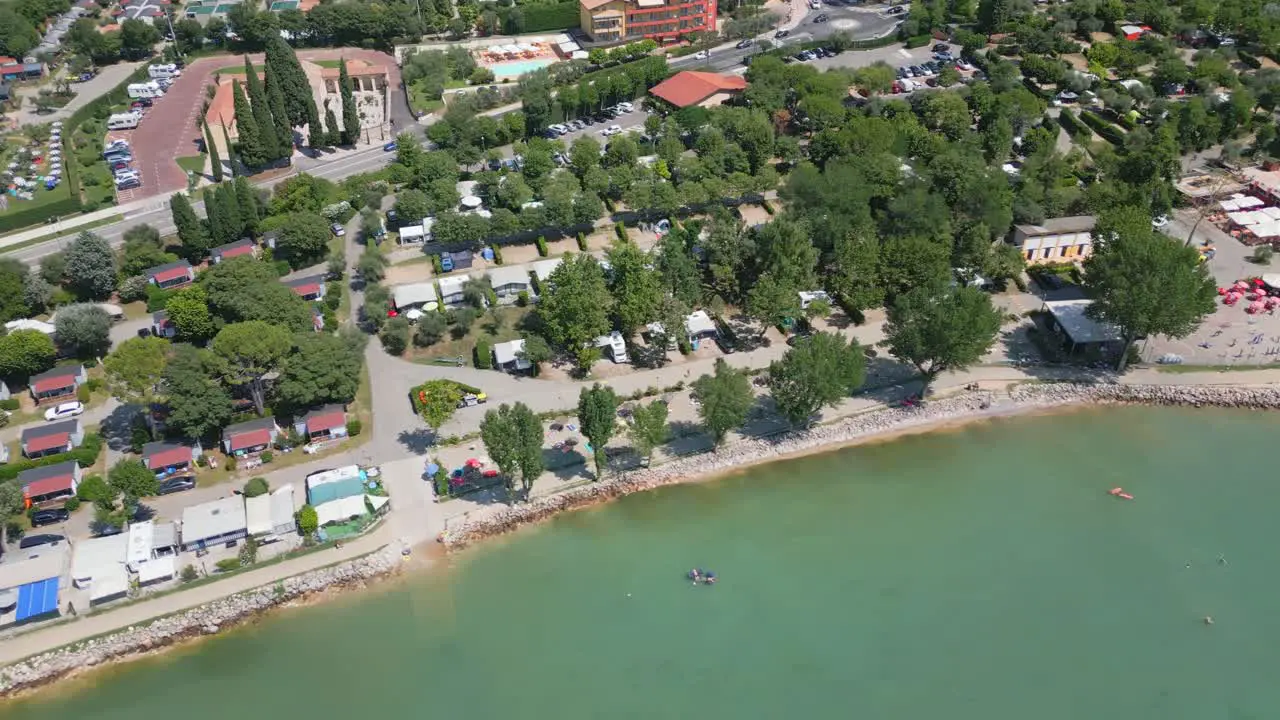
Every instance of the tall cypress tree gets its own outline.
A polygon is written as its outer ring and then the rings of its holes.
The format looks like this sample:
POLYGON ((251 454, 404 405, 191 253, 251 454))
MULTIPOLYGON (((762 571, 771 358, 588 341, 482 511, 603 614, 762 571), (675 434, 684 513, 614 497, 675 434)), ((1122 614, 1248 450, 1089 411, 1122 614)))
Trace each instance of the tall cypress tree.
POLYGON ((354 145, 359 137, 360 131, 359 117, 353 94, 353 84, 347 72, 345 59, 340 59, 339 86, 342 104, 342 136, 343 144, 354 145))
POLYGON ((326 101, 325 108, 325 127, 326 131, 327 145, 332 146, 340 144, 341 140, 340 132, 336 116, 330 105, 326 101))
POLYGON ((313 102, 309 107, 307 122, 308 132, 308 144, 311 149, 318 149, 327 146, 327 136, 316 107, 313 102))
POLYGON ((256 234, 261 217, 259 211, 259 205, 252 186, 246 178, 238 176, 233 183, 244 234, 256 234))
POLYGON ((208 236, 200 219, 194 211, 186 195, 177 192, 171 197, 170 204, 172 218, 182 245, 182 252, 184 257, 194 263, 198 262, 203 259, 209 248, 208 236))
POLYGON ((214 182, 221 182, 223 179, 223 171, 222 162, 218 150, 214 144, 210 129, 207 124, 202 122, 204 140, 211 167, 211 175, 214 182))
POLYGON ((246 84, 248 99, 268 161, 273 161, 282 157, 281 145, 277 133, 266 92, 256 70, 252 66, 247 55, 245 56, 246 84))
POLYGON ((274 124, 277 139, 280 144, 280 158, 287 158, 292 155, 293 145, 293 130, 288 117, 280 82, 268 66, 265 78, 265 88, 271 114, 274 124))
POLYGON ((232 242, 240 238, 243 234, 244 224, 234 183, 230 182, 225 182, 218 185, 215 195, 215 199, 225 223, 219 228, 220 235, 215 236, 215 240, 221 244, 232 242))
POLYGON ((233 221, 232 210, 226 203, 224 199, 226 182, 212 187, 205 194, 205 203, 211 244, 221 245, 231 241, 236 238, 238 233, 233 221))
POLYGON ((238 80, 233 82, 233 98, 236 124, 238 129, 239 151, 241 161, 249 168, 259 168, 270 162, 272 148, 265 145, 256 120, 238 80))
POLYGON ((308 79, 300 64, 293 48, 279 36, 273 36, 267 43, 265 50, 266 63, 275 73, 280 82, 291 127, 300 127, 307 123, 312 116, 319 116, 308 79))
POLYGON ((235 151, 231 143, 226 125, 222 124, 222 132, 224 136, 224 146, 227 150, 228 154, 228 163, 232 177, 234 177, 238 175, 235 151))

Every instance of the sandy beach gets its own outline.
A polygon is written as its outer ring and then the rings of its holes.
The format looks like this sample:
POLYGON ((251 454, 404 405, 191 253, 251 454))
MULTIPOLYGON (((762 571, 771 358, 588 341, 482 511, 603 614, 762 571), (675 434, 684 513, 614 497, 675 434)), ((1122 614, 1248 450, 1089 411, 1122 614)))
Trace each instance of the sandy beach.
MULTIPOLYGON (((746 438, 707 453, 678 458, 653 468, 625 473, 516 506, 496 506, 439 537, 439 546, 413 549, 407 556, 400 544, 388 541, 367 555, 228 596, 173 614, 149 620, 116 632, 43 651, 0 668, 0 696, 13 697, 108 664, 144 657, 251 621, 277 609, 322 601, 399 573, 430 571, 440 553, 461 548, 571 510, 586 508, 630 494, 681 483, 707 481, 763 464, 874 442, 886 442, 905 435, 944 431, 976 422, 1032 413, 1058 412, 1091 405, 1124 404, 1236 407, 1280 410, 1280 391, 1270 386, 1202 386, 1053 383, 1031 383, 1004 390, 977 390, 911 407, 881 408, 806 429, 764 438, 746 438)), ((43 628, 29 633, 37 638, 43 628)))

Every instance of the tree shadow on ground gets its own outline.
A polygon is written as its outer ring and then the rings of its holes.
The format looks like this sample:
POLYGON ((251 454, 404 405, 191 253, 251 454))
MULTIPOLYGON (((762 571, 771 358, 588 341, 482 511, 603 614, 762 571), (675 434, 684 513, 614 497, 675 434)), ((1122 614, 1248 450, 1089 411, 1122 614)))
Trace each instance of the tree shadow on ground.
POLYGON ((140 418, 139 408, 131 405, 121 405, 116 408, 100 422, 99 433, 104 440, 108 448, 114 451, 122 452, 132 449, 132 435, 135 419, 140 418))
POLYGON ((437 434, 428 428, 417 428, 417 429, 401 431, 397 437, 398 442, 408 450, 415 454, 425 454, 428 450, 435 442, 437 438, 437 434))

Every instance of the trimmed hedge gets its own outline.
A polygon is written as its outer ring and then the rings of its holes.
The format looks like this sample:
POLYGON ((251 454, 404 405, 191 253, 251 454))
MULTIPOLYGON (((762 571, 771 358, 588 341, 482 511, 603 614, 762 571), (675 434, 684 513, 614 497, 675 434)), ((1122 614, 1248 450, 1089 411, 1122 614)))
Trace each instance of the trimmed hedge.
MULTIPOLYGON (((523 19, 523 26, 518 32, 526 33, 577 28, 580 22, 579 13, 579 6, 577 2, 570 1, 551 4, 527 4, 518 6, 523 19)), ((505 23, 513 8, 509 8, 499 12, 501 20, 505 23)))
POLYGON ((1237 56, 1240 61, 1252 69, 1259 69, 1261 66, 1261 61, 1251 53, 1240 48, 1237 52, 1237 56))
POLYGON ((1081 120, 1101 136, 1113 144, 1118 146, 1123 144, 1125 139, 1125 133, 1118 128, 1092 112, 1087 110, 1082 110, 1080 116, 1081 120))
POLYGON ((475 366, 479 369, 490 369, 492 365, 492 347, 488 340, 482 338, 477 341, 474 348, 475 358, 475 366))
POLYGON ((91 467, 96 461, 102 450, 103 442, 102 437, 94 433, 85 433, 84 439, 81 445, 70 452, 35 459, 19 458, 0 467, 0 482, 16 479, 20 473, 33 468, 57 464, 71 460, 75 460, 80 467, 85 468, 91 467))
MULTIPOLYGON (((59 200, 28 208, 12 211, 0 216, 0 232, 8 232, 40 225, 53 216, 73 215, 81 212, 81 203, 76 195, 78 189, 77 184, 72 184, 73 195, 59 200)), ((63 157, 68 158, 67 163, 68 168, 72 164, 70 159, 75 153, 69 152, 63 157)), ((69 171, 67 183, 71 183, 69 171)))
POLYGON ((1090 128, 1082 123, 1071 110, 1064 108, 1060 111, 1059 120, 1060 122, 1070 135, 1074 136, 1081 135, 1088 136, 1092 134, 1090 128))
POLYGON ((934 39, 929 35, 921 35, 908 38, 904 41, 904 47, 908 49, 923 47, 931 43, 934 39))

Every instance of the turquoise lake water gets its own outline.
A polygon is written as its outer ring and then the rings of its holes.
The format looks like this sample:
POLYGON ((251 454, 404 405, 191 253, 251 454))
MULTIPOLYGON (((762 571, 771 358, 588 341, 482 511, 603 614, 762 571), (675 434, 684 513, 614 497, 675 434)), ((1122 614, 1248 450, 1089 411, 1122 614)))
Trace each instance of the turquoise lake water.
POLYGON ((454 556, 447 571, 437 571, 319 606, 291 611, 187 649, 92 675, 69 686, 0 707, 0 717, 110 720, 309 718, 947 718, 952 720, 1227 719, 1280 718, 1280 629, 1276 477, 1271 476, 1280 414, 1128 408, 1006 420, 767 466, 713 483, 666 489, 573 515, 454 556), (692 587, 682 575, 696 564, 721 575, 716 587, 692 587), (1120 485, 1137 497, 1128 503, 1105 494, 1120 485))

